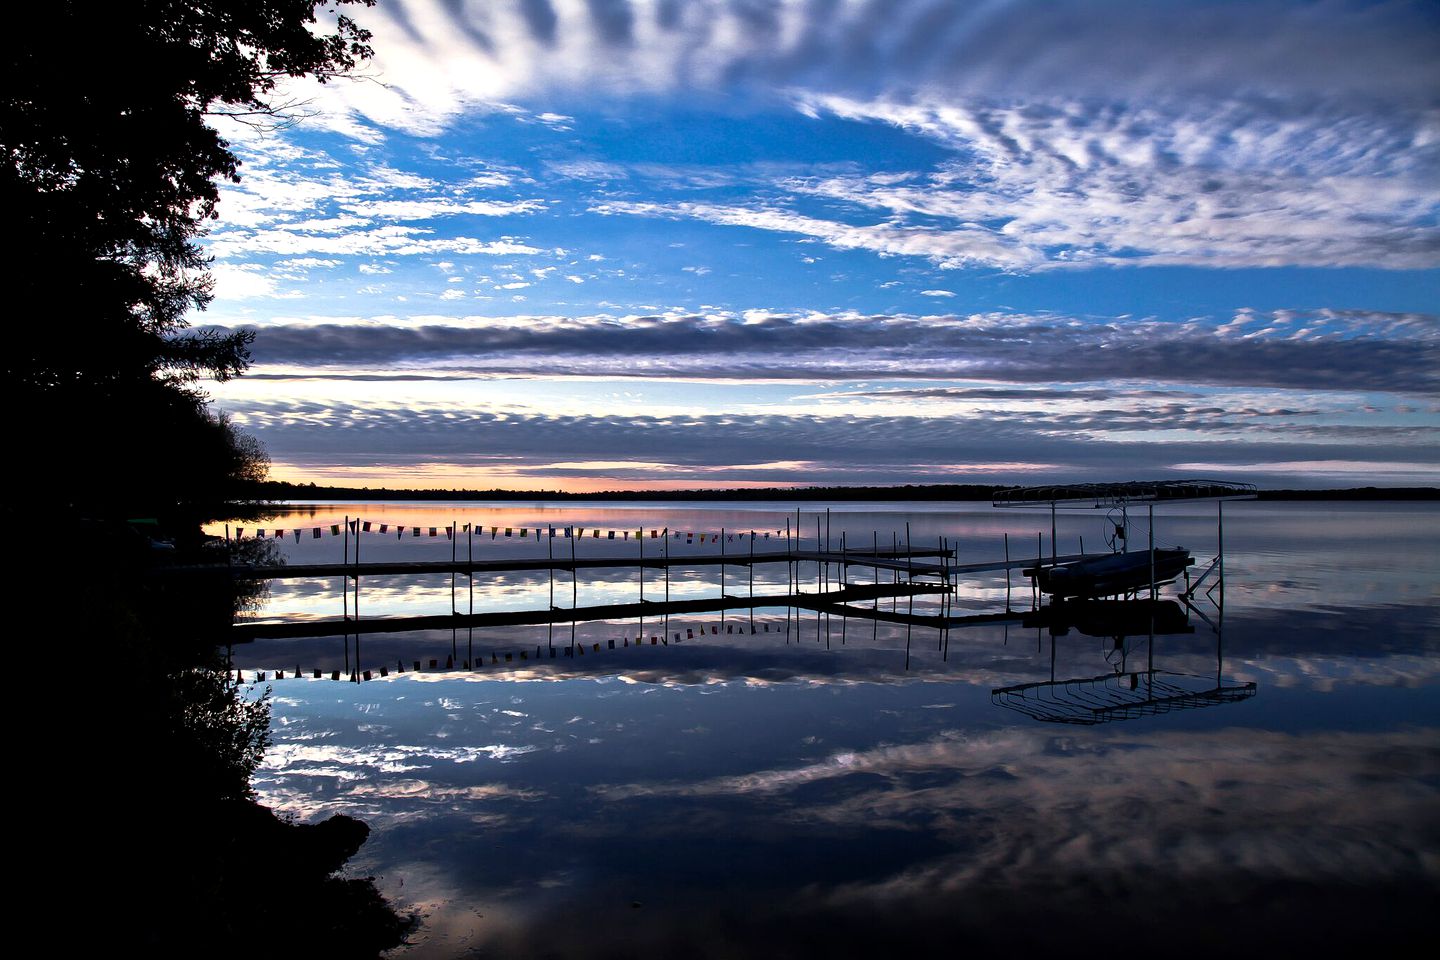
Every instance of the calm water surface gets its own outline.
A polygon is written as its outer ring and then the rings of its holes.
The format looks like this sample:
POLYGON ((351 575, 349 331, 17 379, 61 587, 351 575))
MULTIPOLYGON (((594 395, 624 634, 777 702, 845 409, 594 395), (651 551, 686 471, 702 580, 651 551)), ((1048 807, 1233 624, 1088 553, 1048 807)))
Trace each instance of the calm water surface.
MULTIPOLYGON (((1094 955, 1136 950, 1186 954, 1302 951, 1342 945, 1420 951, 1440 890, 1440 549, 1440 510, 1433 505, 1269 504, 1225 504, 1225 602, 1119 639, 1103 623, 1025 624, 1033 596, 1017 572, 1008 592, 1012 621, 939 630, 777 608, 608 623, 368 635, 246 643, 233 650, 236 667, 270 672, 274 743, 256 783, 264 801, 305 821, 341 811, 366 819, 374 832, 351 867, 425 919, 404 956, 855 956, 950 953, 972 947, 1094 955), (391 676, 359 684, 327 679, 355 665, 391 676)), ((300 504, 260 524, 305 530, 282 541, 289 563, 339 561, 348 544, 327 529, 347 517, 368 519, 360 560, 546 556, 536 525, 622 531, 651 530, 757 533, 756 550, 777 544, 796 515, 787 505, 300 504), (452 544, 442 533, 451 522, 484 526, 452 544), (394 535, 394 524, 422 526, 422 537, 394 535)), ((638 600, 642 586, 635 571, 483 576, 365 577, 356 602, 335 578, 275 582, 257 620, 382 616, 540 608, 638 600)), ((1050 514, 973 505, 862 504, 832 508, 828 537, 853 549, 910 538, 918 546, 948 538, 963 563, 998 559, 1050 550, 1050 514)), ((1214 504, 1157 510, 1156 543, 1190 547, 1201 571, 1218 550, 1214 504)), ((986 572, 960 582, 951 613, 959 617, 1006 611, 1006 576, 986 572)), ((1104 512, 1060 513, 1058 552, 1104 549, 1104 512)), ((788 572, 780 567, 726 567, 726 593, 783 594, 788 572)), ((718 595, 718 567, 673 570, 670 598, 718 595)), ((635 541, 585 534, 578 555, 638 555, 635 541)), ((672 556, 719 553, 720 545, 671 539, 672 556)), ((807 504, 798 524, 813 547, 817 512, 807 504)), ((1146 544, 1144 508, 1132 517, 1131 543, 1146 544)), ((643 595, 661 600, 665 580, 650 570, 643 595)), ((804 564, 797 572, 806 590, 825 572, 804 564)), ((747 554, 749 537, 725 541, 726 553, 747 554)), ((850 580, 873 583, 876 572, 852 566, 850 580)), ((918 599, 914 613, 938 613, 934 599, 918 599)))

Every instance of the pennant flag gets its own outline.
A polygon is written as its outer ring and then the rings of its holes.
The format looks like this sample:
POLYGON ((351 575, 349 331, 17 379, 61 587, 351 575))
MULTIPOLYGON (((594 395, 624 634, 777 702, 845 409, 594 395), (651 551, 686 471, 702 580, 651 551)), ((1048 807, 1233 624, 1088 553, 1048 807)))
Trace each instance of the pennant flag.
POLYGON ((686 633, 686 639, 693 639, 694 635, 693 634, 693 630, 687 628, 686 633))
POLYGON ((733 634, 733 624, 727 624, 727 629, 726 634, 733 634))
POLYGON ((298 528, 293 531, 295 540, 297 544, 300 542, 302 531, 298 528))
MULTIPOLYGON (((628 540, 628 530, 624 530, 626 531, 623 531, 622 539, 627 540, 628 540)), ((613 539, 613 535, 612 533, 612 537, 613 539)))
POLYGON ((770 534, 771 533, 767 532, 764 535, 764 539, 767 540, 770 538, 770 534))
MULTIPOLYGON (((593 531, 593 536, 592 538, 596 539, 600 538, 601 531, 598 528, 593 531)), ((612 533, 612 539, 613 537, 613 531, 612 533)))
POLYGON ((238 540, 242 538, 243 534, 244 528, 237 527, 235 530, 235 539, 238 540))
POLYGON ((467 523, 463 525, 463 531, 469 533, 471 530, 471 523, 467 523))
POLYGON ((351 520, 347 520, 347 524, 352 531, 357 531, 359 523, 359 518, 351 520))
POLYGON ((512 528, 506 526, 505 531, 505 536, 508 538, 512 537, 512 528))
POLYGON ((573 527, 564 527, 564 538, 572 538, 573 531, 573 527))
POLYGON ((718 635, 718 625, 711 625, 711 635, 718 635))
POLYGON ((651 539, 656 539, 659 535, 659 531, 656 529, 651 529, 650 533, 651 539))
POLYGON ((554 539, 556 536, 556 530, 553 525, 548 527, 548 535, 550 539, 554 539))
POLYGON ((285 535, 285 530, 282 528, 277 528, 274 532, 273 537, 276 539, 283 539, 285 535))
MULTIPOLYGON (((615 539, 615 531, 612 530, 608 532, 607 539, 611 540, 615 539)), ((597 533, 598 536, 598 530, 597 533)))
POLYGON ((520 528, 519 534, 520 538, 528 539, 528 528, 520 528))
POLYGON ((677 631, 674 635, 674 640, 677 642, 681 641, 680 640, 680 635, 677 631))
POLYGON ((421 537, 421 527, 417 526, 412 526, 411 530, 412 532, 412 537, 421 537))
POLYGON ((445 533, 448 541, 454 538, 453 537, 454 531, 453 526, 447 526, 445 529, 445 533))
POLYGON ((679 531, 675 531, 677 532, 673 535, 676 539, 680 539, 682 535, 683 534, 679 531))
POLYGON ((764 626, 765 632, 770 632, 770 627, 768 623, 767 622, 764 626))
POLYGON ((313 529, 313 534, 312 538, 317 539, 322 538, 322 532, 321 528, 317 527, 313 529))
POLYGON ((331 530, 332 536, 339 535, 340 531, 340 524, 332 524, 330 528, 331 530))
POLYGON ((371 532, 371 521, 364 521, 362 526, 363 532, 371 532))
POLYGON ((388 523, 381 523, 378 531, 382 534, 388 533, 388 523))

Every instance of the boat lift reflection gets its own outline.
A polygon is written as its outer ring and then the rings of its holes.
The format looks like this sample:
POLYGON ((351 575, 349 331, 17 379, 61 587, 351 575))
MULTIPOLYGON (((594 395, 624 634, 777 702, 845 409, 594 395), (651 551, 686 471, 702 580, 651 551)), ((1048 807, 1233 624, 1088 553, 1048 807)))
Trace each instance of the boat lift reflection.
POLYGON ((1186 611, 1194 609, 1187 600, 1184 607, 1174 601, 1139 599, 1057 603, 1025 616, 1023 625, 1049 630, 1052 674, 1049 679, 992 689, 992 702, 1040 721, 1077 725, 1093 725, 1238 702, 1256 696, 1256 682, 1228 683, 1223 678, 1223 649, 1220 629, 1207 617, 1201 617, 1215 635, 1215 671, 1212 676, 1173 672, 1155 667, 1155 637, 1196 633, 1186 611), (1111 671, 1093 676, 1058 678, 1055 674, 1057 644, 1073 630, 1085 636, 1111 639, 1111 646, 1102 653, 1111 671), (1130 662, 1142 644, 1146 661, 1137 669, 1130 662))

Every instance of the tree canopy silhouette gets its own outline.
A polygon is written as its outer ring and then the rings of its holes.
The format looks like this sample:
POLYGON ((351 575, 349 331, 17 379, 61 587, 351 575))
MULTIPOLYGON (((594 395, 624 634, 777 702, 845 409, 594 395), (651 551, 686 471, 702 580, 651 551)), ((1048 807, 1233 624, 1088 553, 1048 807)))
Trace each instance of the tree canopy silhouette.
MULTIPOLYGON (((170 451, 236 434, 208 414, 198 380, 231 378, 246 369, 252 333, 221 334, 189 328, 189 314, 212 301, 212 282, 200 240, 217 210, 220 180, 239 180, 240 162, 207 118, 219 114, 273 118, 278 108, 270 99, 282 78, 308 76, 324 80, 346 73, 371 54, 368 33, 339 11, 343 5, 375 0, 114 0, 101 4, 54 0, 11 10, 0 94, 0 198, 15 245, 2 266, 9 316, 6 350, 0 352, 11 409, 25 412, 17 437, 31 457, 45 465, 53 496, 86 499, 85 487, 65 479, 78 465, 116 458, 125 463, 165 462, 170 451)), ((164 495, 164 478, 152 471, 122 493, 164 495)))

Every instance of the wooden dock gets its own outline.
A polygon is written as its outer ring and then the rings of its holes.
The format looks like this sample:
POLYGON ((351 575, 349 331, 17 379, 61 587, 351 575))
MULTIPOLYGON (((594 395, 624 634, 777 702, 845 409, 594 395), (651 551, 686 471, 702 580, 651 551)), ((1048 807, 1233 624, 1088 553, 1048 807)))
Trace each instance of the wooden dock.
POLYGON ((431 561, 366 561, 362 563, 295 564, 276 566, 208 564, 156 568, 156 575, 170 577, 199 576, 223 576, 246 581, 340 577, 421 575, 426 574, 480 574, 618 569, 665 569, 716 566, 744 566, 795 562, 832 564, 889 570, 924 576, 943 576, 956 568, 945 563, 954 556, 954 550, 916 548, 909 550, 888 550, 860 552, 828 551, 775 551, 675 556, 530 557, 487 560, 456 559, 431 561), (940 558, 942 562, 927 562, 928 558, 940 558))
POLYGON ((236 622, 230 636, 235 643, 261 639, 281 639, 468 628, 527 626, 610 620, 661 619, 665 617, 740 609, 790 607, 900 623, 922 624, 933 627, 944 626, 944 617, 923 617, 845 606, 851 603, 889 598, 947 594, 950 588, 941 583, 902 583, 858 584, 820 593, 797 593, 762 596, 727 596, 665 601, 647 601, 575 607, 416 616, 263 622, 236 622))

